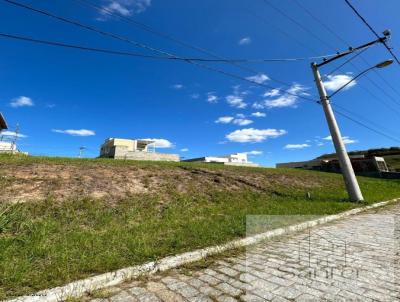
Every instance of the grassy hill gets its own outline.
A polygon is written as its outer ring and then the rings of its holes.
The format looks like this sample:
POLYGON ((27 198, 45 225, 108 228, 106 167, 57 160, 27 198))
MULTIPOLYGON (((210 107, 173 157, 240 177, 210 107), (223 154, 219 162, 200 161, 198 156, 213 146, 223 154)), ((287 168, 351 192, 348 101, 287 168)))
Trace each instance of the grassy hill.
MULTIPOLYGON (((63 284, 93 275, 145 262, 178 253, 225 242, 246 235, 246 219, 251 215, 295 215, 295 221, 300 221, 312 215, 322 215, 338 213, 361 205, 348 202, 341 175, 312 171, 241 167, 208 164, 122 161, 103 159, 80 159, 10 156, 2 155, 0 162, 0 300, 63 284)), ((399 197, 400 181, 358 177, 367 203, 399 197)), ((291 221, 286 217, 280 224, 287 224, 291 221)))
MULTIPOLYGON (((360 155, 371 156, 384 157, 385 160, 390 170, 396 171, 400 171, 400 147, 391 147, 389 148, 380 148, 364 150, 347 152, 350 155, 360 155)), ((329 158, 336 157, 336 154, 325 154, 319 157, 320 158, 329 158)))

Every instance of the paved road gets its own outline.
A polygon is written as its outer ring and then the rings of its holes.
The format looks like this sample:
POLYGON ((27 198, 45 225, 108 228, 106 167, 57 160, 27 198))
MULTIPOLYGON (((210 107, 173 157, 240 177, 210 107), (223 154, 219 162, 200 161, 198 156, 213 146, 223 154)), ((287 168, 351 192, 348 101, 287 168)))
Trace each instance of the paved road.
POLYGON ((373 213, 365 213, 333 223, 308 230, 298 234, 249 247, 245 253, 216 260, 206 268, 189 270, 174 270, 139 281, 130 282, 109 289, 109 293, 101 298, 85 298, 91 302, 106 301, 112 302, 133 301, 219 301, 223 302, 242 301, 400 301, 400 271, 399 267, 400 235, 400 204, 381 209, 373 213))

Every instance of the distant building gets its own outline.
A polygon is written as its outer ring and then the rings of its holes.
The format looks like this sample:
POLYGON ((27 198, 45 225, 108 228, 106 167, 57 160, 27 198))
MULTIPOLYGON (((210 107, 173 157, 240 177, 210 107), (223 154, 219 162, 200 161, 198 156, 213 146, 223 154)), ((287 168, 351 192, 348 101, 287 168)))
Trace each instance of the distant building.
POLYGON ((112 138, 108 138, 101 146, 100 151, 100 157, 103 158, 126 159, 129 160, 141 160, 164 161, 180 161, 179 155, 175 154, 171 154, 159 153, 155 151, 155 141, 149 140, 112 138))
POLYGON ((232 154, 220 156, 209 156, 203 157, 184 160, 186 162, 194 162, 213 163, 217 163, 226 165, 247 166, 252 166, 256 167, 260 165, 248 161, 247 154, 245 153, 234 153, 236 154, 232 154))
POLYGON ((6 138, 1 133, 3 130, 7 130, 8 128, 7 123, 4 117, 0 111, 0 154, 1 153, 13 153, 17 152, 16 144, 12 142, 3 140, 6 138))
MULTIPOLYGON (((329 172, 340 172, 340 164, 337 158, 318 158, 309 161, 282 163, 275 164, 277 168, 287 168, 304 169, 317 170, 329 172)), ((383 157, 377 157, 373 156, 369 157, 365 157, 364 155, 354 155, 349 157, 353 167, 353 168, 356 173, 381 172, 385 172, 389 171, 389 170, 383 157)))

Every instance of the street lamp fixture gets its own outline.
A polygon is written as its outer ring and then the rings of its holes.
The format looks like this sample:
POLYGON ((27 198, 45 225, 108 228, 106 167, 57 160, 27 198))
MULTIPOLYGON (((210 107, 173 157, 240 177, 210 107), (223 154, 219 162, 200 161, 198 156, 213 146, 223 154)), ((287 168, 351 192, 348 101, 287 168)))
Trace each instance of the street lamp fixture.
POLYGON ((331 98, 336 94, 342 90, 346 87, 351 83, 365 74, 371 70, 375 68, 380 68, 378 69, 384 68, 392 64, 393 62, 393 60, 389 59, 390 60, 386 60, 367 69, 360 73, 338 89, 328 96, 328 98, 331 98))
POLYGON ((380 63, 375 66, 377 68, 384 68, 392 64, 393 62, 393 60, 391 59, 384 61, 380 63))

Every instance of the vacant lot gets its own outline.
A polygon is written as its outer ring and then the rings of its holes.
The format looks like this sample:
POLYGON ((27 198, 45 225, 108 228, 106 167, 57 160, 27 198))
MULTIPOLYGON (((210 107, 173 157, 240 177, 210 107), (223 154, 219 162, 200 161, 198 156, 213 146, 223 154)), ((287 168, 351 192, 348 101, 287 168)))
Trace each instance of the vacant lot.
MULTIPOLYGON (((156 259, 166 256, 228 241, 246 235, 246 215, 256 214, 273 215, 320 215, 337 213, 360 205, 347 202, 341 175, 306 171, 232 167, 212 165, 180 163, 132 162, 105 160, 85 160, 54 158, 0 156, 0 299, 34 292, 41 289, 61 285, 81 278, 156 259)), ((400 196, 400 181, 359 178, 363 191, 368 203, 400 196)))
MULTIPOLYGON (((82 197, 104 200, 111 203, 126 197, 144 194, 161 197, 165 197, 167 202, 171 194, 185 194, 208 195, 209 190, 224 192, 237 192, 245 190, 275 194, 284 194, 285 189, 301 190, 303 195, 307 189, 326 187, 327 182, 319 178, 317 174, 283 173, 272 170, 237 167, 226 167, 215 165, 207 165, 183 163, 164 163, 104 160, 82 160, 16 157, 0 157, 0 187, 1 191, 0 202, 29 202, 49 198, 59 201, 82 197), (281 185, 285 187, 280 190, 281 185)), ((339 179, 335 185, 341 184, 339 179)))

